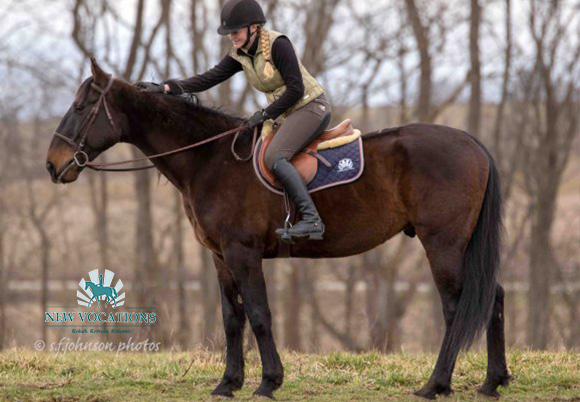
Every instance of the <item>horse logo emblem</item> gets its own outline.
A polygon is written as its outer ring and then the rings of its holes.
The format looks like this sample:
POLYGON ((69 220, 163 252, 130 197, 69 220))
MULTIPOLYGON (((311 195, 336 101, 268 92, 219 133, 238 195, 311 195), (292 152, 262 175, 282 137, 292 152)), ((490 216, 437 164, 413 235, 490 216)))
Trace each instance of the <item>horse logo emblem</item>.
POLYGON ((83 292, 77 290, 78 304, 83 306, 90 307, 94 299, 97 300, 99 309, 101 300, 106 300, 104 306, 105 307, 111 302, 113 303, 115 308, 124 304, 125 293, 119 294, 119 292, 123 287, 123 282, 119 279, 114 287, 110 286, 114 277, 114 273, 109 270, 105 270, 104 279, 103 274, 99 274, 98 268, 89 272, 90 281, 85 281, 84 277, 78 284, 83 292))
POLYGON ((350 170, 354 170, 354 166, 353 161, 349 158, 343 158, 345 159, 341 159, 338 164, 338 172, 344 172, 350 170))

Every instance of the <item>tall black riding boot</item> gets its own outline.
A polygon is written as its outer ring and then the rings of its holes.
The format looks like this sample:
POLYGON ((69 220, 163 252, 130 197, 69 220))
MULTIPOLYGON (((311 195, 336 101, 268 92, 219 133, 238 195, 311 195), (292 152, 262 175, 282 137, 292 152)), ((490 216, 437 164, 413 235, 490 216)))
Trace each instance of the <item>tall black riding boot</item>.
MULTIPOLYGON (((289 197, 293 200, 301 214, 301 220, 287 231, 293 237, 309 237, 309 239, 322 240, 325 228, 323 223, 300 175, 291 163, 287 159, 283 158, 275 163, 272 169, 275 176, 283 186, 289 197)), ((280 235, 284 234, 284 229, 277 229, 276 233, 280 235)))

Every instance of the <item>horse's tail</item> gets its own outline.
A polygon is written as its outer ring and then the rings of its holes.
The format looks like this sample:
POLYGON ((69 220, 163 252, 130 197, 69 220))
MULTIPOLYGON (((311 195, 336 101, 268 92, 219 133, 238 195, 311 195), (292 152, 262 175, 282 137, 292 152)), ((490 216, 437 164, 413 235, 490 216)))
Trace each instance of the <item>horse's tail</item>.
POLYGON ((112 288, 114 295, 114 297, 117 298, 117 292, 115 288, 113 286, 112 288))
POLYGON ((489 159, 489 173, 486 191, 476 226, 466 249, 463 261, 462 278, 462 289, 451 326, 449 344, 450 351, 457 351, 461 349, 467 349, 486 327, 490 318, 495 300, 497 275, 499 270, 500 261, 501 236, 503 231, 502 212, 502 203, 500 179, 493 157, 485 147, 475 138, 473 139, 482 147, 489 159))

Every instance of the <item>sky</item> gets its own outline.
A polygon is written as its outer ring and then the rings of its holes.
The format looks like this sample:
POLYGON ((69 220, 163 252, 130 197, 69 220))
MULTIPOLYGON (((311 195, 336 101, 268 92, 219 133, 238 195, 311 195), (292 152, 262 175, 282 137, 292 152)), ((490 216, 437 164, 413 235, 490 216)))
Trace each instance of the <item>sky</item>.
MULTIPOLYGON (((0 93, 4 94, 0 99, 2 103, 20 103, 44 109, 46 114, 60 115, 65 111, 76 87, 89 73, 89 64, 75 47, 70 36, 73 24, 71 10, 74 0, 0 0, 0 93), (54 95, 59 101, 47 102, 34 94, 36 86, 41 79, 47 79, 58 86, 54 95), (21 68, 7 69, 7 59, 21 68), (15 87, 23 90, 14 92, 15 87)), ((486 4, 481 32, 481 47, 484 77, 483 96, 488 101, 498 100, 501 71, 503 67, 504 1, 488 0, 486 4)), ((448 28, 449 39, 444 47, 434 53, 436 97, 445 97, 446 93, 464 78, 469 63, 468 42, 468 23, 459 23, 448 28)), ((361 54, 354 53, 348 63, 317 77, 333 97, 340 97, 340 101, 356 106, 359 95, 356 91, 352 91, 353 83, 368 78, 370 69, 365 69, 361 54)), ((407 23, 394 1, 358 0, 354 4, 354 12, 360 14, 369 12, 376 17, 370 20, 382 34, 390 34, 401 24, 407 23)), ((344 6, 337 9, 336 21, 329 36, 334 47, 327 51, 340 54, 363 40, 364 31, 354 23, 353 9, 344 6)), ((369 102, 374 106, 397 103, 400 95, 396 65, 389 61, 377 73, 369 102)), ((287 33, 299 51, 303 48, 302 22, 292 11, 293 7, 303 7, 307 0, 289 0, 275 16, 276 30, 287 33)), ((515 54, 523 64, 532 59, 533 49, 527 30, 523 29, 528 4, 526 0, 513 0, 514 36, 518 44, 514 50, 515 54)), ((174 0, 173 13, 175 32, 173 38, 176 50, 188 63, 190 48, 188 33, 188 0, 174 0)), ((464 0, 448 0, 446 18, 465 21, 469 10, 464 0)), ((213 66, 223 56, 217 53, 219 37, 212 26, 205 42, 211 59, 207 67, 213 66)), ((130 30, 118 26, 112 53, 124 60, 123 50, 130 39, 130 30)), ((119 0, 112 3, 119 14, 128 22, 132 21, 136 0, 119 0)), ((155 21, 158 16, 157 1, 147 0, 145 21, 155 21)), ((219 25, 218 2, 209 0, 210 25, 219 25)), ((181 78, 175 69, 172 77, 157 77, 151 69, 144 77, 158 81, 169 78, 181 78)), ((422 1, 422 12, 433 15, 435 2, 422 1)), ((406 62, 408 70, 415 69, 418 59, 416 53, 408 57, 406 62)), ((242 88, 243 78, 240 73, 234 79, 234 89, 242 88)), ((410 83, 411 98, 416 92, 417 74, 410 83)), ((432 22, 432 32, 438 33, 436 18, 432 22)), ((407 41, 410 48, 415 45, 410 35, 407 41)), ((570 7, 579 3, 575 0, 567 0, 570 7)), ((106 67, 108 63, 101 58, 101 63, 106 67)))

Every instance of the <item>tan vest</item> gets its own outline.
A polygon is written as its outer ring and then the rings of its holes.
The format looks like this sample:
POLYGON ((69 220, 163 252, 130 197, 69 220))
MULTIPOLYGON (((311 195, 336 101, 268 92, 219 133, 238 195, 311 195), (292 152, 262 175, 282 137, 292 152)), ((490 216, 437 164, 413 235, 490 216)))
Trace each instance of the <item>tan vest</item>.
MULTIPOLYGON (((229 55, 240 63, 251 86, 257 90, 265 93, 269 104, 280 98, 287 88, 280 73, 272 61, 272 65, 274 72, 272 78, 267 78, 264 74, 264 69, 266 61, 263 55, 261 42, 259 37, 256 37, 259 42, 253 62, 250 56, 238 54, 236 49, 232 48, 229 55)), ((302 107, 323 93, 324 89, 308 72, 302 64, 300 60, 298 60, 300 70, 304 86, 304 95, 298 102, 287 110, 282 116, 284 118, 294 111, 302 107)), ((266 30, 269 36, 270 52, 275 39, 284 35, 276 31, 266 30)))

